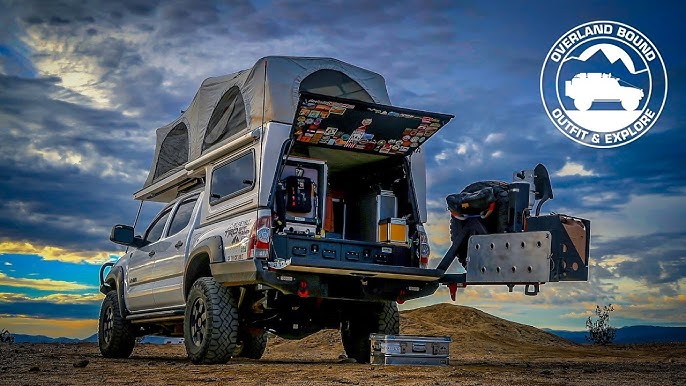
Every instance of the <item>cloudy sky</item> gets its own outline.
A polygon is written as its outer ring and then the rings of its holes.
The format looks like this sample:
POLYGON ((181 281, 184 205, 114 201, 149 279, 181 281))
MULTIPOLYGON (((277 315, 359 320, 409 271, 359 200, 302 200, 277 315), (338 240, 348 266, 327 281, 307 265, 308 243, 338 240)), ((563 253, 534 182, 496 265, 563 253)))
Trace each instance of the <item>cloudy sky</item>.
MULTIPOLYGON (((333 57, 383 74, 394 105, 454 114, 456 118, 425 145, 429 169, 429 229, 434 255, 441 256, 449 245, 444 197, 479 179, 510 179, 512 171, 544 163, 552 171, 555 197, 544 209, 590 218, 593 228, 591 281, 577 284, 545 284, 539 297, 524 297, 521 287, 509 294, 505 287, 469 288, 458 294, 458 304, 470 305, 502 317, 540 327, 580 329, 596 304, 615 303, 613 325, 686 325, 686 175, 684 171, 686 54, 683 49, 685 7, 674 2, 656 3, 624 2, 399 1, 380 6, 352 0, 304 4, 288 1, 0 1, 0 231, 0 327, 18 333, 87 337, 96 331, 100 300, 97 275, 100 264, 115 257, 123 251, 108 241, 109 229, 115 223, 131 223, 138 205, 131 197, 143 184, 154 150, 154 129, 175 119, 188 105, 203 79, 250 67, 262 56, 276 55, 333 57), (649 133, 628 145, 613 149, 593 149, 577 144, 563 136, 547 118, 539 95, 539 77, 544 58, 557 39, 572 27, 592 20, 614 20, 631 25, 647 35, 663 55, 669 78, 669 95, 661 117, 649 133)), ((450 300, 443 289, 430 298, 409 306, 450 300)), ((144 209, 142 223, 151 220, 155 207, 144 209)))

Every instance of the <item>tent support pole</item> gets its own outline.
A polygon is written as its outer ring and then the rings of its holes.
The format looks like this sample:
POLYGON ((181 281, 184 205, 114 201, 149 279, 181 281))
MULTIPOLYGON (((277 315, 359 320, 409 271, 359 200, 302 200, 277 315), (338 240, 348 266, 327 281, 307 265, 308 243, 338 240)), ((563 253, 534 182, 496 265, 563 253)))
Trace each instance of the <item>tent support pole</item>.
MULTIPOLYGON (((262 106, 262 116, 260 134, 260 158, 263 158, 264 145, 265 125, 266 97, 266 88, 267 74, 268 62, 266 59, 264 62, 263 91, 262 106)), ((262 163, 260 160, 259 165, 259 174, 257 178, 258 186, 258 198, 261 193, 262 169, 262 163)), ((259 208, 259 201, 258 206, 259 208)))

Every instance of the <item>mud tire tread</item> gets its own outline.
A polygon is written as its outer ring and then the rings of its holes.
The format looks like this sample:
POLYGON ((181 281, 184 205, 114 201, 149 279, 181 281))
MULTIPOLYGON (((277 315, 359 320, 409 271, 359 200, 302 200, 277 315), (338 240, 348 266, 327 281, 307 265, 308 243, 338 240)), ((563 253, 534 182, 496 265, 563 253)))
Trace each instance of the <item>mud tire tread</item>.
POLYGON ((194 282, 189 293, 184 319, 184 341, 187 353, 192 362, 196 364, 222 364, 228 362, 237 347, 239 323, 236 302, 228 287, 223 286, 211 277, 201 277, 194 282), (206 304, 207 324, 206 337, 199 347, 194 345, 190 331, 190 320, 193 303, 198 297, 202 297, 206 304))

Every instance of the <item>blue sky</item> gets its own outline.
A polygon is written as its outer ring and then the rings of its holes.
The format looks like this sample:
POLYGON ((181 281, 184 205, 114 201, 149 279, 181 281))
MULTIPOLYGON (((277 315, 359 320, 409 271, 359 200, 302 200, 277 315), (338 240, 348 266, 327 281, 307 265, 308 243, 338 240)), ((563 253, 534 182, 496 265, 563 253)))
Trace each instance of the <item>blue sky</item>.
MULTIPOLYGON (((508 293, 504 287, 469 287, 458 294, 458 303, 473 306, 502 317, 541 327, 580 329, 597 304, 615 303, 614 324, 686 325, 686 180, 683 147, 686 137, 684 106, 686 63, 682 42, 686 7, 675 2, 619 2, 399 1, 375 7, 364 1, 317 2, 309 5, 288 1, 101 1, 57 2, 0 0, 0 175, 0 326, 15 332, 84 337, 94 333, 101 295, 97 291, 98 265, 123 251, 107 240, 112 224, 131 222, 138 206, 130 195, 142 186, 153 155, 155 128, 172 121, 188 105, 203 79, 250 67, 263 55, 330 56, 383 74, 394 105, 453 114, 457 117, 425 145, 429 169, 429 231, 435 258, 449 247, 444 197, 479 179, 510 179, 512 171, 545 163, 552 174, 555 197, 544 209, 590 218, 593 228, 591 278, 588 283, 545 284, 539 297, 526 297, 520 292, 508 293), (636 142, 614 149, 592 149, 570 141, 555 128, 543 109, 539 93, 539 77, 544 58, 557 39, 574 26, 594 20, 613 20, 631 25, 646 34, 659 49, 667 68, 670 95, 656 125, 636 142)), ((449 300, 446 289, 409 307, 449 300)), ((141 223, 148 223, 156 208, 145 207, 141 223)))

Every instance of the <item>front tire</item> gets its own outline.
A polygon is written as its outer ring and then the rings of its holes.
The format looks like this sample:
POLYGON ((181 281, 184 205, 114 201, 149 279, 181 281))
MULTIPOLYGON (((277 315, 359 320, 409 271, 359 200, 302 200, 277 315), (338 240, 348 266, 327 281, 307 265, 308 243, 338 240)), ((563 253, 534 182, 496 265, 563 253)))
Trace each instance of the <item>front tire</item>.
POLYGON ((359 363, 370 363, 370 352, 371 354, 369 335, 375 333, 387 335, 399 335, 400 323, 398 308, 396 302, 382 302, 384 303, 375 304, 363 310, 357 309, 350 309, 344 317, 341 329, 341 336, 344 348, 347 356, 354 359, 359 363))
POLYGON ((132 330, 130 323, 121 315, 119 305, 119 299, 116 291, 114 290, 108 292, 102 304, 100 314, 98 326, 98 342, 100 351, 103 356, 107 358, 128 358, 131 354, 135 345, 135 336, 132 330))
POLYGON ((210 277, 201 277, 192 286, 188 296, 184 319, 184 341, 188 357, 196 364, 217 364, 226 363, 236 350, 238 337, 238 313, 236 303, 228 287, 223 286, 210 277))
POLYGON ((639 99, 633 98, 625 98, 621 100, 621 105, 624 110, 629 111, 635 111, 637 108, 639 104, 639 99))

